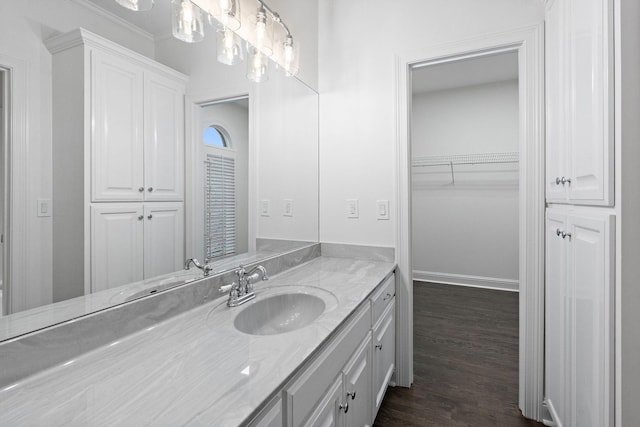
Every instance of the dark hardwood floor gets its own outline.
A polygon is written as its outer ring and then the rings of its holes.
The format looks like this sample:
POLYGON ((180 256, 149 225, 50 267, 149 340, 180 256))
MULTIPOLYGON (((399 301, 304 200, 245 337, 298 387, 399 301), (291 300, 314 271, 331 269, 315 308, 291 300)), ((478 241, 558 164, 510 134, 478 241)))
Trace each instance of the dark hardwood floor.
POLYGON ((518 293, 428 283, 414 282, 414 383, 411 389, 396 387, 389 388, 375 422, 374 427, 397 426, 498 426, 503 427, 538 426, 542 424, 523 418, 518 408, 518 293))

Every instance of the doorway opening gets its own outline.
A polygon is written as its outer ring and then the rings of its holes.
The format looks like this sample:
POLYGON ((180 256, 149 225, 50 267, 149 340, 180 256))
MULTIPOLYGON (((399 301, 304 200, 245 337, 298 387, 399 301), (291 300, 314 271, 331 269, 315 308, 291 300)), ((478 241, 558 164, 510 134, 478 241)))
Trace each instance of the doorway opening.
POLYGON ((411 74, 411 141, 412 270, 414 301, 414 344, 415 388, 428 395, 439 395, 442 399, 431 399, 426 402, 429 414, 438 414, 445 419, 469 413, 468 423, 491 424, 498 418, 503 424, 516 425, 525 421, 518 411, 519 373, 518 345, 519 237, 519 107, 518 51, 507 51, 413 67, 411 74), (482 411, 484 404, 493 407, 491 411, 482 411))
POLYGON ((457 42, 431 46, 397 56, 397 159, 398 211, 396 253, 397 268, 396 273, 398 305, 397 352, 396 382, 408 388, 414 381, 414 311, 412 240, 412 162, 411 143, 412 73, 419 68, 513 51, 518 56, 518 98, 519 108, 518 141, 519 153, 518 238, 518 333, 519 337, 518 352, 518 406, 526 418, 538 420, 543 419, 544 337, 544 71, 544 33, 542 24, 498 34, 491 34, 457 42))

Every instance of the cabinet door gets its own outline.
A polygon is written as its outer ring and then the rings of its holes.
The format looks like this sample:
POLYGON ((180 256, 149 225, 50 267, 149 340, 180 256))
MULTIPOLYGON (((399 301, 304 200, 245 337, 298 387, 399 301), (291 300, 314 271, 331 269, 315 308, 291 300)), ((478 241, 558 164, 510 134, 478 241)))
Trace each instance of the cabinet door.
POLYGON ((143 231, 143 210, 141 204, 107 204, 91 206, 91 291, 95 292, 137 281, 143 280, 143 249, 142 245, 143 231))
POLYGON ((329 389, 327 393, 318 403, 314 412, 304 425, 306 427, 343 427, 344 423, 342 413, 347 407, 347 403, 343 396, 343 389, 342 376, 340 375, 336 381, 329 389))
POLYGON ((613 426, 613 368, 613 334, 612 307, 613 299, 612 256, 614 252, 613 236, 614 216, 602 215, 591 217, 572 215, 568 217, 568 225, 571 235, 568 243, 568 277, 570 301, 570 367, 571 383, 569 391, 570 397, 571 422, 566 425, 580 427, 613 426))
POLYGON ((356 427, 371 426, 373 418, 372 405, 372 354, 371 335, 369 332, 366 337, 354 355, 344 368, 345 399, 349 404, 349 410, 345 413, 346 426, 351 427, 356 427))
POLYGON ((145 204, 144 211, 144 277, 148 278, 181 270, 184 262, 184 216, 183 203, 151 203, 145 204))
POLYGON ((145 116, 144 149, 145 201, 182 201, 184 192, 184 86, 174 81, 161 77, 150 72, 145 72, 145 116))
POLYGON ((566 202, 566 183, 562 185, 561 178, 568 176, 566 155, 568 142, 570 137, 569 133, 566 90, 568 62, 566 58, 566 30, 567 18, 566 14, 567 4, 566 0, 557 0, 550 2, 546 11, 545 24, 546 88, 546 200, 553 202, 566 202))
POLYGON ((92 110, 91 155, 91 180, 93 201, 143 201, 143 142, 142 137, 143 127, 143 71, 122 58, 97 51, 91 51, 92 78, 91 106, 92 110))
POLYGON ((388 306, 379 323, 374 327, 373 334, 373 342, 374 346, 373 353, 373 366, 374 370, 373 381, 373 392, 375 398, 373 420, 381 404, 389 382, 394 371, 395 365, 395 298, 393 298, 391 305, 388 306))
POLYGON ((566 272, 566 236, 563 240, 562 232, 567 233, 566 215, 552 209, 548 209, 546 221, 545 285, 545 399, 550 412, 556 425, 567 426, 566 402, 567 386, 569 382, 568 371, 567 330, 568 308, 566 272))
POLYGON ((570 78, 570 106, 571 142, 569 147, 570 185, 569 198, 573 203, 587 204, 610 205, 613 200, 613 148, 612 57, 612 14, 611 0, 570 0, 569 42, 570 78))

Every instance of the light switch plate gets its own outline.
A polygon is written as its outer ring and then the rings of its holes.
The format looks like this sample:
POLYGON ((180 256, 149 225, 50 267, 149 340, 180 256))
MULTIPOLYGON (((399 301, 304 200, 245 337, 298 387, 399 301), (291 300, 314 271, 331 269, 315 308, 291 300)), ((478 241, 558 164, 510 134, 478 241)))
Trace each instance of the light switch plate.
POLYGON ((284 203, 283 216, 293 217, 293 200, 291 199, 284 199, 284 203))
POLYGON ((359 218, 359 214, 358 199, 347 199, 346 202, 346 210, 347 218, 359 218))
POLYGON ((376 203, 377 220, 389 220, 390 217, 389 212, 389 201, 387 200, 377 200, 376 203))
POLYGON ((270 216, 270 201, 266 199, 260 201, 260 215, 263 216, 267 217, 270 216))
POLYGON ((37 216, 40 217, 51 217, 52 215, 52 204, 51 199, 37 199, 37 216))

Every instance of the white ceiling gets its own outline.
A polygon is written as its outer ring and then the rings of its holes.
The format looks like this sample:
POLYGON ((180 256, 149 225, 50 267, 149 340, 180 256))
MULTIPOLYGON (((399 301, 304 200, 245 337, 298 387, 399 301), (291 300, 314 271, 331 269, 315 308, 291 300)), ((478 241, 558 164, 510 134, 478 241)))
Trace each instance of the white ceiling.
POLYGON ((170 0, 155 0, 151 10, 138 12, 130 10, 121 6, 114 0, 87 0, 91 3, 101 9, 108 14, 114 15, 138 27, 152 36, 158 38, 164 37, 171 34, 170 0))
POLYGON ((415 94, 469 86, 485 84, 516 79, 518 78, 518 62, 517 51, 491 55, 426 66, 419 68, 414 68, 412 75, 412 92, 415 94))

